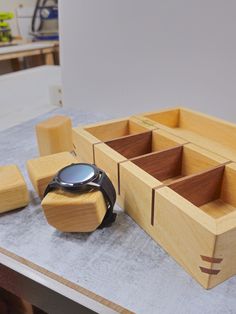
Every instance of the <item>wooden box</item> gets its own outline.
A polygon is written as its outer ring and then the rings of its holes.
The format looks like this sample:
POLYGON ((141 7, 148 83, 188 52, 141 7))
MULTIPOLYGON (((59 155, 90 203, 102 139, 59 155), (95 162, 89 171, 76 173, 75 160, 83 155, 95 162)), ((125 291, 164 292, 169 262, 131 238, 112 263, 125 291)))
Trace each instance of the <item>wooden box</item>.
POLYGON ((73 144, 82 155, 85 161, 92 162, 109 173, 118 193, 118 202, 131 217, 185 269, 194 278, 205 288, 211 288, 230 277, 236 273, 236 206, 236 141, 236 128, 234 124, 183 108, 176 108, 142 114, 132 117, 74 129, 73 134, 73 144))

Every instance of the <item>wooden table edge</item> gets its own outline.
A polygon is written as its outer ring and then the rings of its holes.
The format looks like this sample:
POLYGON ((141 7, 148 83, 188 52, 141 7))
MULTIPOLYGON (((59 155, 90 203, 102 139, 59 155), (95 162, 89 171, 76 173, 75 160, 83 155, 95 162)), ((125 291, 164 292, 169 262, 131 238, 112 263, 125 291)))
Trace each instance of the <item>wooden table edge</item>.
POLYGON ((52 290, 86 307, 99 313, 109 314, 118 313, 128 314, 133 312, 115 303, 96 294, 91 291, 76 284, 54 273, 49 271, 42 267, 3 248, 0 247, 0 263, 27 277, 52 290))

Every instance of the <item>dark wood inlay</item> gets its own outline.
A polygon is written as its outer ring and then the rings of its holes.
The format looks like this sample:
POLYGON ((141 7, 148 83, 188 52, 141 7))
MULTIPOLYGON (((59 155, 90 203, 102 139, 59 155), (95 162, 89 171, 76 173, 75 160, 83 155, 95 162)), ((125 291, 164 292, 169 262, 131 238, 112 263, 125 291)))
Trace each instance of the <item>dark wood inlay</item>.
POLYGON ((202 260, 210 263, 221 263, 223 259, 221 258, 217 258, 213 257, 203 256, 201 255, 202 260))
POLYGON ((203 267, 200 266, 200 270, 204 273, 206 273, 212 275, 217 275, 220 271, 221 270, 210 269, 203 267))

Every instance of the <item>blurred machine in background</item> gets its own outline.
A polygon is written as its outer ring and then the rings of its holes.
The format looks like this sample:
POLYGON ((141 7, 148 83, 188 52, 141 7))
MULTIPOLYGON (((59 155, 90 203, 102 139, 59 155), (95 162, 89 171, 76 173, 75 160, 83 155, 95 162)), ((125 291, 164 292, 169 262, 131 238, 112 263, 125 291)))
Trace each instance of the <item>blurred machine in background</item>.
POLYGON ((14 18, 14 14, 11 12, 0 12, 0 42, 11 42, 12 40, 12 35, 10 26, 7 20, 10 20, 14 18))
POLYGON ((32 29, 31 35, 33 35, 35 41, 36 40, 58 40, 59 38, 58 27, 58 1, 56 0, 37 0, 32 19, 31 31, 32 29))

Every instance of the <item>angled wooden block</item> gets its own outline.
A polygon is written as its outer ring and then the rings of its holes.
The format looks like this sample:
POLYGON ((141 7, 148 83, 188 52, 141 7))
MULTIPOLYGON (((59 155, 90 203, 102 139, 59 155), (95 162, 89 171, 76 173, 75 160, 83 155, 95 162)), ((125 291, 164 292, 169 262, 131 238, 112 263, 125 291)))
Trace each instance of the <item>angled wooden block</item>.
POLYGON ((72 137, 72 126, 71 119, 65 116, 57 115, 39 123, 36 126, 36 133, 38 145, 40 156, 43 156, 57 153, 66 151, 70 152, 73 150, 72 137))
POLYGON ((34 159, 27 161, 27 168, 30 179, 35 190, 41 199, 48 184, 56 174, 59 170, 68 165, 79 162, 73 155, 68 152, 61 152, 63 153, 52 154, 54 155, 45 156, 34 159))
POLYGON ((57 229, 62 232, 91 232, 95 230, 101 223, 106 213, 106 206, 103 195, 100 191, 90 192, 85 193, 81 194, 70 193, 62 191, 57 191, 48 193, 42 202, 42 206, 48 223, 57 229))
POLYGON ((26 183, 19 169, 16 165, 7 165, 0 167, 0 213, 6 212, 12 210, 19 208, 24 207, 29 204, 29 195, 26 183))

